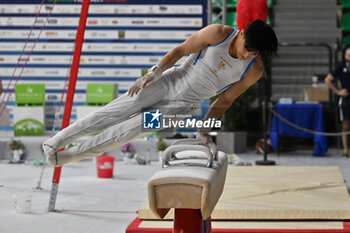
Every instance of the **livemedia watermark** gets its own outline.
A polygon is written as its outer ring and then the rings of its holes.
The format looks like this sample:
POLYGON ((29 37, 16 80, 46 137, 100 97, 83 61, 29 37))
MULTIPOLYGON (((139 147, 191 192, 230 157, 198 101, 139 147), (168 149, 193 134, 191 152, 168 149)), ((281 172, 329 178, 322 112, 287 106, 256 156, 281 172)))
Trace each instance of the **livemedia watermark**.
POLYGON ((155 111, 144 111, 142 119, 143 126, 143 130, 147 131, 148 130, 155 130, 175 129, 173 128, 180 129, 189 129, 194 128, 192 129, 206 128, 210 129, 215 128, 222 128, 222 121, 214 118, 204 119, 199 119, 190 114, 171 114, 163 113, 158 109, 155 111))

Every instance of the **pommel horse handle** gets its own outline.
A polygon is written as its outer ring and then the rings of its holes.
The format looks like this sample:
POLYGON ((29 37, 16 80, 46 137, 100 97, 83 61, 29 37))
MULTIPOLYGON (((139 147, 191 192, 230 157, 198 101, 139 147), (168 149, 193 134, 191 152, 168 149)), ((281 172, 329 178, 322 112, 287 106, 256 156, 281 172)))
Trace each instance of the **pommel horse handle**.
MULTIPOLYGON (((198 139, 180 139, 175 141, 170 145, 203 145, 203 141, 202 141, 198 139)), ((214 157, 214 160, 216 161, 219 159, 217 158, 218 150, 217 145, 212 141, 211 140, 208 144, 209 149, 211 150, 214 157)))
MULTIPOLYGON (((206 167, 211 168, 213 167, 213 163, 214 161, 212 152, 209 149, 209 148, 203 145, 185 145, 183 144, 179 145, 173 145, 167 148, 162 155, 163 161, 164 159, 163 168, 171 166, 172 165, 168 162, 170 161, 174 158, 176 153, 183 151, 192 150, 201 151, 205 153, 208 157, 208 161, 206 165, 206 167)), ((190 155, 189 159, 194 159, 198 157, 191 157, 190 155)))

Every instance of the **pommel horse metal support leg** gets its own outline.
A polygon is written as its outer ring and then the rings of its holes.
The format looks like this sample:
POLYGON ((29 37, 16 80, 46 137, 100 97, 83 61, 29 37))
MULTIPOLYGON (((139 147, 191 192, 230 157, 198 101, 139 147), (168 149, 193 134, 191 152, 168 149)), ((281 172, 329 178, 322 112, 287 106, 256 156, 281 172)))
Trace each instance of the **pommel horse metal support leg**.
POLYGON ((203 220, 201 213, 199 209, 183 209, 175 208, 174 220, 173 233, 193 233, 212 233, 210 217, 206 220, 203 220))
POLYGON ((171 208, 175 209, 173 233, 212 233, 210 216, 214 208, 222 193, 225 181, 227 168, 227 157, 225 153, 217 151, 215 144, 211 144, 208 146, 200 145, 200 141, 191 139, 187 140, 177 140, 163 152, 163 169, 155 173, 148 182, 148 197, 150 210, 159 218, 163 218, 171 208))

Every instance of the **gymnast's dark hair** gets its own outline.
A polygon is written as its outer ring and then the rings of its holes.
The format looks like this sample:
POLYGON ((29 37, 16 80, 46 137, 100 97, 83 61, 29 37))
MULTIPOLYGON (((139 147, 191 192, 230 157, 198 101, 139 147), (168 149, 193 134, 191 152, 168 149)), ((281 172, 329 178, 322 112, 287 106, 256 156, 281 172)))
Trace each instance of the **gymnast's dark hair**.
POLYGON ((261 20, 255 20, 246 26, 244 30, 245 48, 249 51, 254 51, 258 52, 263 59, 267 59, 277 54, 278 46, 278 41, 276 35, 274 31, 271 27, 261 20))

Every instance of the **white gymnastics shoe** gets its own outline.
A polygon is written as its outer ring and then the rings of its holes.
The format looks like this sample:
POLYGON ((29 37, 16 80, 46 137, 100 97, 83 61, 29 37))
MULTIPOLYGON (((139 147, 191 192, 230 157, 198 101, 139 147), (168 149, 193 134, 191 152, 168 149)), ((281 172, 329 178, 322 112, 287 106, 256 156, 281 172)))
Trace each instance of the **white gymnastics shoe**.
POLYGON ((57 151, 57 149, 50 145, 46 143, 45 142, 42 146, 43 151, 45 155, 45 156, 49 157, 56 153, 57 151))

